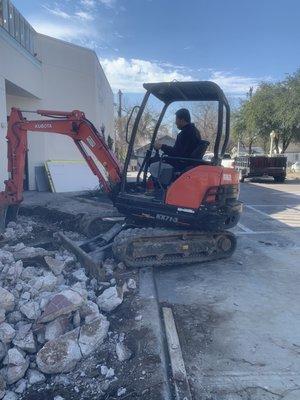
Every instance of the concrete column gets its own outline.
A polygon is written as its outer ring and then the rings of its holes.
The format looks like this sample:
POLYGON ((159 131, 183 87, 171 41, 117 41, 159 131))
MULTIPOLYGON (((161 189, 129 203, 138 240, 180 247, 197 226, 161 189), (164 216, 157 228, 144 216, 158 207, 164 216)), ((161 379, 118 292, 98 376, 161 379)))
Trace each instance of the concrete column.
POLYGON ((7 128, 7 117, 6 100, 5 79, 0 75, 0 190, 4 190, 4 182, 7 178, 7 144, 6 140, 7 128))

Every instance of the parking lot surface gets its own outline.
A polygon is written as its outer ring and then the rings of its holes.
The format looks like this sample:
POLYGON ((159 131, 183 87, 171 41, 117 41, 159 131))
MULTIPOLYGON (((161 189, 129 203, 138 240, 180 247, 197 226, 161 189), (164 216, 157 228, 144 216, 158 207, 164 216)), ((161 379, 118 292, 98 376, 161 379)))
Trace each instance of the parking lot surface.
POLYGON ((249 183, 241 184, 241 198, 245 205, 244 212, 239 224, 234 230, 238 237, 238 249, 231 259, 210 263, 156 270, 155 275, 160 305, 172 307, 192 394, 195 399, 212 400, 300 400, 300 252, 300 184, 249 183))

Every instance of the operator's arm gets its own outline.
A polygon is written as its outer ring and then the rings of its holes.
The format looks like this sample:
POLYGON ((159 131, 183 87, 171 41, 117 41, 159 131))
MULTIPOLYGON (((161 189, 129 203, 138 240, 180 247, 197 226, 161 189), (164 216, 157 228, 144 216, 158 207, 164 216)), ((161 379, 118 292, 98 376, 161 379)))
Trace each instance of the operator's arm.
POLYGON ((179 134, 176 139, 176 141, 173 147, 168 145, 162 144, 161 149, 166 155, 173 157, 178 157, 182 156, 182 152, 183 152, 180 134, 179 134))

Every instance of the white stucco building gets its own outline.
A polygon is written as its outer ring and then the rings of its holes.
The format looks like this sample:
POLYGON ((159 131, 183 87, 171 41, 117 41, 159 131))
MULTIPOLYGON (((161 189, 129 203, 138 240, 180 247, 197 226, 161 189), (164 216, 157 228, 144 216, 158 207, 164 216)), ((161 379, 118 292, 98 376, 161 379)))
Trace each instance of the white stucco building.
MULTIPOLYGON (((6 155, 6 137, 7 120, 11 107, 17 107, 28 110, 46 109, 68 111, 75 109, 83 111, 99 130, 104 126, 106 138, 109 134, 113 139, 113 93, 94 51, 37 33, 22 16, 9 0, 0 0, 0 185, 3 189, 3 182, 6 177, 7 160, 6 155)), ((59 159, 68 160, 79 160, 82 156, 69 138, 54 134, 30 133, 28 144, 28 175, 29 189, 35 189, 35 182, 34 167, 42 164, 47 160, 59 159)), ((33 114, 27 114, 30 119, 38 118, 33 114)))

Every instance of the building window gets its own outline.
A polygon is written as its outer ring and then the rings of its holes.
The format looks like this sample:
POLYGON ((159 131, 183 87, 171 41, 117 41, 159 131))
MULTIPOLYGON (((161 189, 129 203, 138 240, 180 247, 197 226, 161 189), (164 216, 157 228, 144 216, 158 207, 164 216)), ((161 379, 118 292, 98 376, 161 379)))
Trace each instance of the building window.
POLYGON ((14 6, 10 0, 0 0, 0 26, 9 32, 9 34, 13 37, 25 48, 33 55, 35 54, 34 45, 35 31, 14 6))
POLYGON ((8 7, 7 0, 0 0, 0 26, 7 30, 8 32, 8 7))
POLYGON ((29 33, 30 39, 29 51, 32 52, 30 53, 34 55, 34 38, 35 34, 34 30, 30 27, 29 29, 30 35, 29 33))
POLYGON ((14 11, 14 35, 16 40, 20 43, 20 22, 19 13, 15 8, 14 11))
POLYGON ((24 22, 24 29, 25 43, 25 47, 29 52, 30 50, 30 37, 29 39, 30 31, 29 26, 27 22, 25 20, 24 22))
POLYGON ((4 22, 3 7, 3 2, 4 1, 0 0, 0 26, 4 27, 2 26, 4 26, 4 22))
POLYGON ((10 1, 8 5, 9 21, 9 32, 13 37, 15 36, 14 29, 14 8, 11 2, 10 1))
POLYGON ((25 26, 24 19, 21 15, 20 13, 20 41, 20 42, 23 47, 25 47, 25 26))

